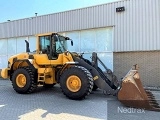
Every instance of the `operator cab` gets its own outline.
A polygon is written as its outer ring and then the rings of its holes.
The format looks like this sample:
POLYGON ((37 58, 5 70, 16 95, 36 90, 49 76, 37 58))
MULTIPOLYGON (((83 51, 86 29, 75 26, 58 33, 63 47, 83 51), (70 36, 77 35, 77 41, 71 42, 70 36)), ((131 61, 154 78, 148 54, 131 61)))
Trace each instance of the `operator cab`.
POLYGON ((51 33, 53 34, 44 35, 40 35, 38 39, 39 45, 39 50, 41 54, 47 54, 49 59, 57 59, 59 54, 64 53, 66 51, 67 43, 66 41, 69 40, 71 40, 71 44, 73 47, 73 42, 70 38, 63 36, 60 35, 56 33, 51 33))

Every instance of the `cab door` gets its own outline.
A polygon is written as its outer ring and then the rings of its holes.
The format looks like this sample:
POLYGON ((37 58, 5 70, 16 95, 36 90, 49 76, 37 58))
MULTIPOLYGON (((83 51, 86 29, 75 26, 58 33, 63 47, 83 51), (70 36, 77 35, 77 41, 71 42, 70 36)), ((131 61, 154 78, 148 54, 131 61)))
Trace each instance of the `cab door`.
POLYGON ((36 58, 35 59, 37 63, 37 64, 42 65, 50 65, 50 61, 49 56, 50 52, 51 40, 51 36, 49 35, 45 35, 47 36, 38 36, 38 46, 39 44, 38 48, 39 54, 36 54, 35 56, 36 58))

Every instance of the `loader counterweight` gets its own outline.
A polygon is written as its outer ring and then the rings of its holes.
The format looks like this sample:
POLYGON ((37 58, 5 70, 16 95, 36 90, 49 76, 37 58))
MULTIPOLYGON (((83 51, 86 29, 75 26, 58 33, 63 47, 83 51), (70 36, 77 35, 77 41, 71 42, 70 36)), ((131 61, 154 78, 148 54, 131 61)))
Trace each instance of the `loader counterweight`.
POLYGON ((9 72, 10 68, 5 68, 1 70, 1 77, 5 79, 9 78, 9 72))

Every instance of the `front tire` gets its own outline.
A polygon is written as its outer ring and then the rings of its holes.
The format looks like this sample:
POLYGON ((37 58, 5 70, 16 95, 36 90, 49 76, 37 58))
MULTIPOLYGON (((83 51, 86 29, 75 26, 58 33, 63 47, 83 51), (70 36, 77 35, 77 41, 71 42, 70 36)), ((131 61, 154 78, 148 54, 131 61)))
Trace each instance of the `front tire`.
POLYGON ((90 72, 85 68, 81 66, 73 66, 75 67, 71 67, 65 70, 61 76, 60 80, 60 84, 62 91, 68 98, 76 100, 84 99, 86 96, 90 94, 93 88, 93 78, 90 72))
POLYGON ((15 91, 18 93, 22 94, 31 93, 35 91, 37 87, 37 83, 35 79, 36 79, 35 73, 34 73, 30 67, 24 67, 20 68, 17 68, 19 69, 15 70, 12 76, 11 82, 12 80, 12 85, 15 91))

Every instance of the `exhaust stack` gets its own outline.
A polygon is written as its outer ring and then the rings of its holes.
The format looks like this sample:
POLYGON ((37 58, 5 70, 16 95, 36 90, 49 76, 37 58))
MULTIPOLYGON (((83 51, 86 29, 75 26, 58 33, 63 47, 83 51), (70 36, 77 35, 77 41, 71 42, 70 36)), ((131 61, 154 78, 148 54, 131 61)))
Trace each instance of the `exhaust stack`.
POLYGON ((26 52, 30 52, 29 43, 27 40, 25 40, 26 44, 26 52))

